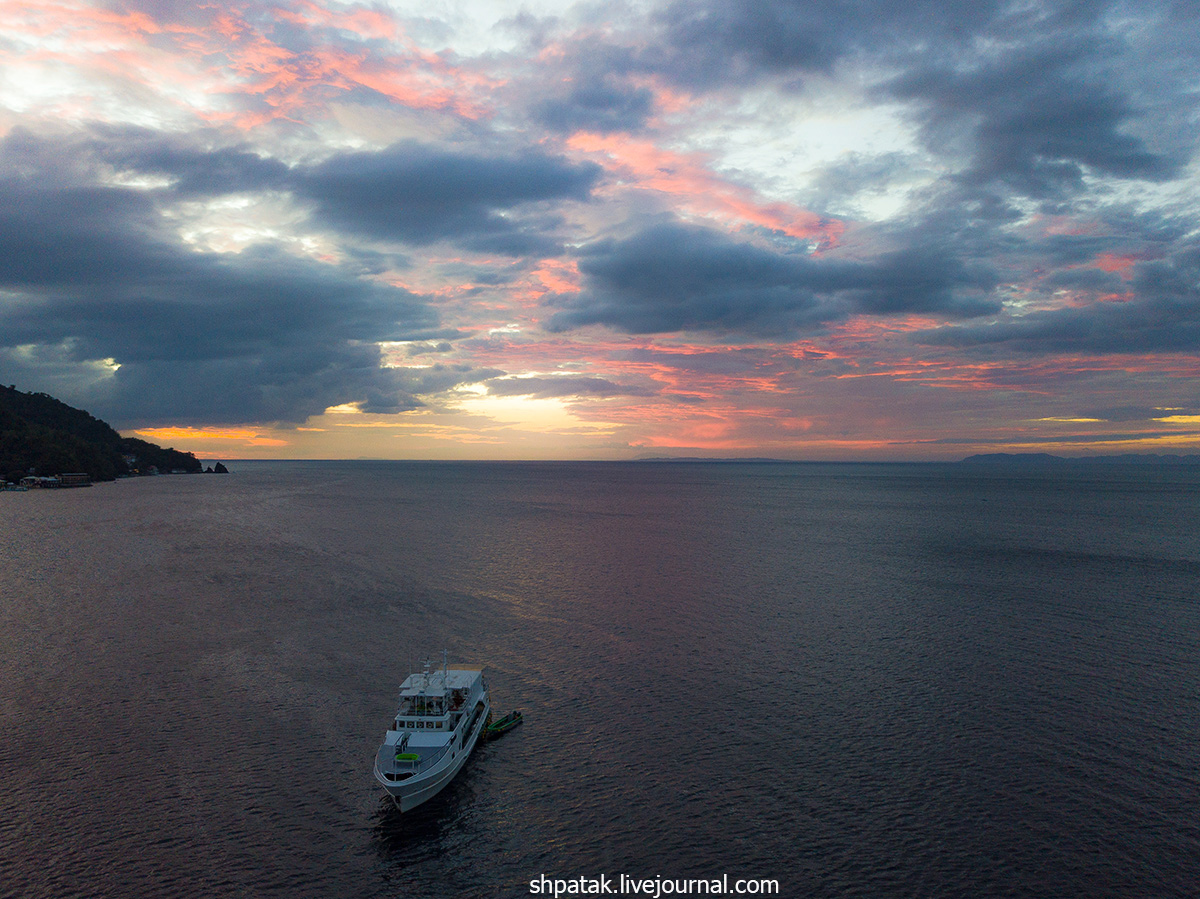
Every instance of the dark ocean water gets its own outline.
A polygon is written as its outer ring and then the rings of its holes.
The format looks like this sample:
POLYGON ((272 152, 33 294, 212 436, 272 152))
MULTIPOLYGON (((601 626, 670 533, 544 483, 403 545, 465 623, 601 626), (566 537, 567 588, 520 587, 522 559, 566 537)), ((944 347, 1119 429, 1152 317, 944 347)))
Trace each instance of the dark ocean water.
POLYGON ((519 897, 536 877, 772 878, 791 897, 1174 897, 1200 894, 1200 472, 1181 469, 1104 469, 1038 474, 948 466, 709 464, 235 463, 233 475, 149 478, 72 491, 0 495, 0 896, 519 897), (435 800, 403 817, 392 811, 371 777, 372 757, 394 707, 396 686, 420 658, 447 648, 453 661, 486 663, 497 709, 523 708, 526 725, 477 751, 457 780, 435 800))

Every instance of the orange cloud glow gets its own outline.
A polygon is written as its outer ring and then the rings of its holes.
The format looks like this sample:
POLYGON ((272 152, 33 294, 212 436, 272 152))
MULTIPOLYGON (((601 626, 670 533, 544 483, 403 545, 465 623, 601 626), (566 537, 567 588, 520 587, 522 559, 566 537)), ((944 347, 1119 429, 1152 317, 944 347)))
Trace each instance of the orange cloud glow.
POLYGON ((137 429, 134 433, 154 441, 203 440, 237 441, 250 446, 288 446, 288 440, 262 436, 257 430, 238 429, 169 427, 137 429))

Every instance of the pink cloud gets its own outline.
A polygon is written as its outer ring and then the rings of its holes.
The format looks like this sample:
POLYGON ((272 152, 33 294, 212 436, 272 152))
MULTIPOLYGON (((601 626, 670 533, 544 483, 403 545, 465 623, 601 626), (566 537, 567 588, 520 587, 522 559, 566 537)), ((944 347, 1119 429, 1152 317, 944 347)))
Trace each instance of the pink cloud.
POLYGON ((311 2, 271 9, 269 20, 289 22, 310 29, 311 37, 303 49, 291 49, 250 15, 257 10, 252 4, 199 6, 193 9, 194 24, 160 22, 142 12, 118 12, 72 2, 18 2, 0 5, 0 30, 18 34, 35 48, 6 60, 6 64, 53 63, 66 71, 99 72, 140 91, 153 91, 172 105, 183 106, 207 122, 252 127, 276 119, 311 118, 313 109, 362 87, 410 108, 446 111, 468 119, 490 114, 482 93, 496 85, 493 80, 422 49, 402 35, 395 20, 380 10, 361 7, 332 11, 311 2))
POLYGON ((317 27, 344 31, 365 39, 398 40, 402 37, 394 18, 376 8, 355 7, 333 11, 308 0, 294 0, 289 7, 277 5, 270 10, 275 18, 312 28, 317 27))
POLYGON ((654 191, 669 195, 678 208, 735 225, 752 224, 778 230, 797 238, 815 241, 819 247, 827 248, 836 245, 845 228, 842 222, 822 217, 806 209, 785 203, 767 201, 751 189, 731 182, 714 173, 706 157, 697 153, 681 153, 664 149, 651 142, 620 134, 603 135, 579 131, 566 142, 574 150, 605 165, 615 175, 620 187, 654 191))

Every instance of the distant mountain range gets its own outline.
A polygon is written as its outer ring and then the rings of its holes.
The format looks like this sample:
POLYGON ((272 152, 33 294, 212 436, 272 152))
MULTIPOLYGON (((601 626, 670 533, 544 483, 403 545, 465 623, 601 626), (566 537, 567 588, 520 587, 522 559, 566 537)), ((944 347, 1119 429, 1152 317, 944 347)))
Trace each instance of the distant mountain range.
MULTIPOLYGON (((1019 467, 1056 466, 1067 466, 1088 464, 1153 465, 1200 465, 1200 454, 1179 455, 1169 454, 1122 454, 1079 457, 1067 457, 1044 453, 990 453, 969 456, 957 464, 976 465, 1001 465, 1019 467)), ((730 463, 754 463, 803 464, 790 460, 770 458, 641 456, 634 460, 639 462, 730 463)))
POLYGON ((82 410, 71 407, 44 393, 24 393, 10 386, 0 386, 0 480, 17 481, 29 474, 49 476, 73 472, 86 472, 94 481, 112 480, 121 475, 176 471, 199 472, 203 468, 193 454, 160 447, 144 440, 123 437, 109 425, 82 410))
POLYGON ((1027 453, 1021 454, 999 453, 973 455, 962 460, 962 464, 982 464, 1020 466, 1065 466, 1086 464, 1157 465, 1200 465, 1200 454, 1177 455, 1173 454, 1121 454, 1080 457, 1066 457, 1045 453, 1027 453))

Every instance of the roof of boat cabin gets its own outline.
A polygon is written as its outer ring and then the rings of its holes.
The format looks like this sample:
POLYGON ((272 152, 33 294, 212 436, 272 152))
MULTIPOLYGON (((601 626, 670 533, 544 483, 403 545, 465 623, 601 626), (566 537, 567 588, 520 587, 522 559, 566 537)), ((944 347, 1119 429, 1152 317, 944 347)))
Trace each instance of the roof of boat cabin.
POLYGON ((409 739, 405 747, 413 750, 418 749, 439 748, 445 745, 453 737, 453 732, 448 730, 438 731, 398 731, 390 730, 385 734, 384 745, 394 745, 399 743, 404 734, 408 733, 409 739))
POLYGON ((440 696, 450 690, 468 690, 482 675, 482 669, 451 668, 444 672, 440 669, 431 671, 427 674, 421 673, 410 675, 400 687, 402 696, 440 696))

